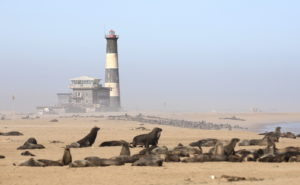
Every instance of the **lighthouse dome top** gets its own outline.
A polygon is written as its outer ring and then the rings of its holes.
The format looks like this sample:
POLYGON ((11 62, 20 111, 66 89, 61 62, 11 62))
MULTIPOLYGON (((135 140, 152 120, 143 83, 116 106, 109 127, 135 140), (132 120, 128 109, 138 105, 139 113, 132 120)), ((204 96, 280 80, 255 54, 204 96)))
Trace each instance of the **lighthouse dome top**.
POLYGON ((115 31, 111 29, 109 32, 109 35, 115 35, 115 31))
POLYGON ((107 35, 104 36, 107 38, 118 38, 118 35, 116 35, 114 30, 111 29, 107 35))

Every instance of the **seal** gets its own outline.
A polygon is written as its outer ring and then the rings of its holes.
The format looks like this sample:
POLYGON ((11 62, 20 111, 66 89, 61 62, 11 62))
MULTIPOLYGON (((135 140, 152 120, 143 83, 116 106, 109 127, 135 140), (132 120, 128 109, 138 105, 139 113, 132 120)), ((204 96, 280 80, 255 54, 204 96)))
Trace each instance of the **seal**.
POLYGON ((101 129, 97 127, 93 127, 90 132, 90 133, 80 140, 67 146, 69 148, 89 147, 93 145, 96 139, 97 135, 97 132, 101 129))
POLYGON ((25 151, 21 153, 21 155, 26 156, 35 156, 35 155, 28 151, 25 151))
POLYGON ((155 127, 150 133, 146 134, 139 135, 134 137, 133 139, 132 146, 135 147, 138 145, 145 146, 143 147, 149 148, 150 144, 152 146, 157 146, 160 135, 163 129, 155 127))
POLYGON ((190 143, 189 145, 193 147, 203 147, 201 146, 206 147, 212 147, 216 145, 219 140, 214 138, 208 138, 206 139, 202 139, 198 141, 190 143))
POLYGON ((77 160, 69 164, 69 167, 87 167, 104 166, 113 166, 111 165, 118 166, 126 164, 122 161, 118 159, 106 159, 93 156, 91 157, 87 157, 83 160, 77 160))
POLYGON ((124 142, 127 142, 123 140, 113 140, 111 141, 105 141, 100 144, 99 147, 103 147, 116 146, 122 146, 124 142))
POLYGON ((131 152, 130 154, 129 143, 125 142, 122 144, 121 153, 120 151, 120 156, 130 156, 131 152))
POLYGON ((0 131, 0 135, 3 136, 22 136, 23 134, 23 133, 16 131, 12 131, 8 132, 5 133, 1 132, 0 131))
POLYGON ((30 158, 30 159, 18 165, 20 166, 24 166, 39 167, 43 167, 46 165, 43 163, 38 161, 33 158, 30 158))
POLYGON ((70 148, 69 147, 65 147, 63 156, 61 162, 63 165, 69 165, 72 161, 72 156, 70 150, 70 148))
POLYGON ((281 127, 276 127, 275 132, 269 132, 261 134, 259 135, 265 135, 265 137, 271 136, 276 138, 275 142, 279 142, 279 139, 281 135, 281 127))
POLYGON ((23 145, 17 148, 18 150, 31 149, 43 149, 46 148, 42 145, 37 143, 37 140, 34 138, 29 138, 23 145))
POLYGON ((237 138, 233 138, 228 145, 224 146, 224 155, 228 156, 236 154, 235 153, 235 149, 234 151, 236 144, 241 140, 237 138))
POLYGON ((132 162, 132 166, 162 166, 163 164, 163 159, 162 159, 157 155, 146 155, 142 157, 138 160, 133 163, 132 162))
POLYGON ((72 161, 72 157, 70 151, 70 149, 66 147, 64 151, 64 153, 62 159, 58 160, 39 159, 30 158, 30 159, 18 165, 21 166, 32 166, 30 167, 37 166, 43 167, 50 166, 60 166, 69 165, 72 161))

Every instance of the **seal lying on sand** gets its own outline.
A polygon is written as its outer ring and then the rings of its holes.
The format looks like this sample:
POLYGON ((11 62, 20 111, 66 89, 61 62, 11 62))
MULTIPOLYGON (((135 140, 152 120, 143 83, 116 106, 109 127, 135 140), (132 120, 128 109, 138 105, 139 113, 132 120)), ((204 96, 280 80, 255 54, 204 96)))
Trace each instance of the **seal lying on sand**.
POLYGON ((0 155, 0 159, 4 159, 6 157, 4 155, 0 155))
POLYGON ((162 160, 158 155, 146 155, 142 157, 138 160, 133 163, 132 162, 132 166, 162 166, 163 162, 163 158, 162 160))
POLYGON ((120 161, 122 160, 114 159, 105 159, 97 157, 87 157, 83 160, 77 160, 69 164, 69 167, 88 167, 105 166, 110 166, 114 165, 117 166, 124 165, 124 162, 120 161))
POLYGON ((34 138, 29 138, 23 145, 17 148, 18 150, 31 149, 43 149, 46 148, 42 145, 37 143, 37 140, 34 138))
POLYGON ((111 140, 113 141, 107 141, 103 142, 98 146, 101 147, 116 146, 121 146, 126 142, 127 144, 127 142, 123 140, 118 140, 120 141, 116 140, 111 140))
POLYGON ((190 143, 189 145, 193 147, 212 147, 216 145, 218 141, 218 139, 210 138, 206 138, 208 139, 202 139, 198 141, 190 143))
POLYGON ((281 136, 279 137, 291 138, 292 139, 296 139, 296 135, 291 132, 287 132, 285 133, 281 133, 281 136))
POLYGON ((260 146, 267 146, 268 144, 268 139, 273 138, 271 139, 275 141, 277 140, 277 136, 273 135, 267 135, 265 136, 261 139, 256 139, 244 140, 239 143, 239 146, 251 146, 255 145, 260 146))
POLYGON ((30 159, 18 165, 20 166, 24 166, 39 167, 43 167, 46 165, 43 163, 38 161, 33 158, 30 158, 30 159))
POLYGON ((37 166, 41 167, 52 166, 62 166, 70 164, 72 161, 72 157, 70 151, 70 149, 66 147, 64 151, 64 153, 62 159, 58 160, 39 159, 30 158, 30 159, 18 165, 21 166, 30 166, 32 167, 37 166))
POLYGON ((25 151, 21 153, 21 155, 26 156, 35 156, 35 155, 28 151, 25 151))
POLYGON ((189 157, 190 155, 201 154, 202 154, 202 150, 200 150, 200 149, 188 146, 183 146, 183 145, 179 143, 174 149, 170 150, 170 153, 177 155, 180 157, 189 157))
POLYGON ((110 159, 115 160, 122 161, 120 162, 127 163, 132 163, 138 160, 142 155, 138 154, 132 156, 129 154, 131 154, 129 146, 129 143, 124 143, 121 149, 120 155, 115 157, 110 158, 110 159))
POLYGON ((152 146, 157 146, 160 135, 163 129, 155 127, 150 133, 146 134, 139 135, 134 137, 133 139, 132 146, 135 147, 138 145, 145 146, 143 147, 149 148, 150 144, 152 146))
POLYGON ((95 128, 92 128, 89 134, 80 140, 76 142, 71 144, 72 145, 68 145, 68 148, 74 148, 85 147, 89 147, 93 145, 96 139, 97 135, 97 132, 101 129, 97 127, 93 127, 95 128))
POLYGON ((11 131, 6 133, 0 132, 0 135, 5 136, 20 136, 24 135, 20 132, 16 131, 11 131))
POLYGON ((277 139, 274 141, 279 142, 279 139, 281 135, 281 127, 276 127, 275 132, 269 132, 258 134, 261 135, 265 135, 265 137, 269 136, 273 136, 277 139))

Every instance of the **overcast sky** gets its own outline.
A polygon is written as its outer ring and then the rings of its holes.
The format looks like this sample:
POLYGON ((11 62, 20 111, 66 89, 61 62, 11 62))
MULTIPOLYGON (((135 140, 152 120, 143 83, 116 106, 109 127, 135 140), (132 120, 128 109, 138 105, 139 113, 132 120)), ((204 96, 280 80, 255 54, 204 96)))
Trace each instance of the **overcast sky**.
POLYGON ((110 1, 90 0, 85 1, 79 0, 0 0, 0 101, 0 110, 34 111, 37 105, 56 105, 56 92, 69 92, 68 86, 70 78, 85 75, 103 79, 105 62, 105 30, 114 29, 119 36, 119 55, 121 94, 122 106, 127 110, 140 110, 144 109, 178 111, 248 111, 252 107, 257 107, 265 111, 300 111, 300 100, 300 1, 284 0, 209 0, 205 1, 195 0, 143 0, 110 1), (13 94, 16 98, 15 103, 10 99, 13 94))

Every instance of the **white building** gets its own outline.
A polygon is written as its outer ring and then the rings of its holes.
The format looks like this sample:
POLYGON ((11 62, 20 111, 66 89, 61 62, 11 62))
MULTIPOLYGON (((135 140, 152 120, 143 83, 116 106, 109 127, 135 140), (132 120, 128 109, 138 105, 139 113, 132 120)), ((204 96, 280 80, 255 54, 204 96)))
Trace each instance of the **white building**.
POLYGON ((71 83, 69 87, 73 91, 70 93, 57 93, 58 101, 58 107, 65 107, 65 112, 90 112, 106 110, 110 107, 110 88, 103 87, 100 83, 100 79, 86 76, 82 76, 80 77, 70 79, 71 83))

